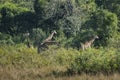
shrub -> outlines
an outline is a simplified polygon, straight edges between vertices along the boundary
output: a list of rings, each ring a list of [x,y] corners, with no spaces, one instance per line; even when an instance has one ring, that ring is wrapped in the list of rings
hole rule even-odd
[[[110,41],[111,38],[115,38],[113,37],[117,34],[118,26],[117,27],[118,23],[117,15],[113,13],[106,10],[100,10],[92,16],[94,17],[92,18],[95,18],[94,21],[95,26],[97,26],[96,29],[97,32],[100,38],[99,40],[99,44],[101,44],[103,46],[110,46],[108,44],[112,43]],[[95,29],[95,27],[92,28]]]
[[[38,45],[40,41],[41,43],[46,37],[46,33],[43,31],[41,30],[43,29],[35,28],[32,30],[31,36],[30,34],[30,39],[33,41],[34,45]]]
[[[12,46],[0,46],[0,66],[11,66],[22,68],[39,68],[55,66],[62,67],[64,68],[63,72],[64,71],[68,70],[67,71],[68,74],[72,74],[77,73],[77,74],[84,73],[95,73],[93,74],[100,73],[105,73],[107,74],[115,72],[120,72],[120,56],[119,52],[120,50],[118,50],[114,48],[107,48],[93,49],[89,49],[85,51],[77,51],[79,50],[69,48],[67,49],[55,46],[56,45],[50,46],[48,47],[50,48],[44,51],[40,54],[37,54],[37,50],[35,48],[31,49],[32,48],[27,48],[25,45],[21,44],[18,45]]]
[[[14,43],[11,36],[7,34],[1,33],[0,34],[0,45],[13,45]]]
[[[98,50],[94,49],[89,49],[91,50],[84,51],[77,55],[75,58],[74,62],[72,63],[71,64],[68,70],[68,72],[74,74],[72,73],[77,73],[79,74],[84,72],[85,73],[100,73],[100,72],[109,74],[110,73],[114,72],[119,71],[120,65],[119,67],[118,61],[119,63],[118,59],[120,55],[118,55],[116,54],[116,50],[114,49],[109,50],[111,49],[102,49]]]

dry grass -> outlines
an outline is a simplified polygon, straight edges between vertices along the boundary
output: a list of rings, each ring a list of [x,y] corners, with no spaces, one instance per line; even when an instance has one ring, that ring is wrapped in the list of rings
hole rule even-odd
[[[6,67],[0,67],[0,80],[120,80],[120,75],[119,73],[115,73],[110,75],[106,75],[100,74],[94,75],[84,74],[84,73],[80,75],[67,76],[67,74],[65,77],[65,74],[63,72],[66,70],[65,67],[55,66],[51,66],[40,68],[33,68],[27,69],[28,68],[23,68],[8,66]]]
[[[120,74],[116,74],[118,73],[112,75],[106,76],[102,74],[96,75],[89,75],[85,74],[72,76],[58,77],[57,78],[53,76],[48,77],[43,79],[44,80],[120,80]]]

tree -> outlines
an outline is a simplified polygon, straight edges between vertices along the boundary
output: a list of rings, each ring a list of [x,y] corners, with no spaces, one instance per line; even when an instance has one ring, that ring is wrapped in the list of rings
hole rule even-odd
[[[107,9],[109,11],[116,14],[118,17],[119,23],[120,21],[120,1],[118,0],[95,0],[95,1],[98,6],[99,9],[99,7],[103,9]],[[118,24],[119,29],[120,28],[120,24]],[[120,29],[119,30],[120,32]]]
[[[118,26],[118,22],[117,15],[106,10],[100,10],[94,14],[92,18],[94,18],[94,23],[96,27],[97,25],[96,29],[96,33],[97,31],[99,38],[100,36],[99,42],[101,45],[106,46],[110,44],[109,40],[114,37],[117,33],[118,28],[117,24]]]
[[[17,4],[9,3],[8,2],[6,3],[2,6],[0,11],[1,13],[1,25],[0,25],[1,27],[0,32],[4,32],[12,35],[16,35],[22,32],[22,33],[26,31],[27,30],[32,30],[33,26],[35,27],[36,23],[35,18],[35,14],[27,9],[28,8],[23,8],[18,6]]]
[[[42,28],[45,31],[53,30],[54,29],[58,30],[62,27],[64,30],[65,35],[69,38],[76,35],[77,33],[78,31],[79,33],[82,24],[86,19],[88,17],[87,14],[88,16],[88,11],[84,9],[82,9],[82,6],[78,5],[77,4],[76,0],[61,0],[63,1],[59,0],[35,0],[34,7],[36,13],[38,18],[38,27]],[[90,3],[86,3],[86,5],[88,4]],[[91,11],[92,13],[92,10]]]
[[[30,35],[30,38],[34,45],[37,46],[41,43],[42,43],[42,42],[46,37],[46,36],[45,32],[41,29],[37,28],[33,28],[33,29]]]

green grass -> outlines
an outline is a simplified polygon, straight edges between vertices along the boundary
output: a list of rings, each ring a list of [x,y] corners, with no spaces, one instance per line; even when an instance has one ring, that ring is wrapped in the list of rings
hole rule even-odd
[[[118,50],[114,48],[107,48],[93,49],[89,49],[85,51],[80,51],[71,48],[67,49],[54,46],[52,46],[48,49],[39,54],[37,53],[37,49],[35,48],[27,48],[25,45],[21,44],[20,45],[12,46],[1,46],[0,49],[0,80],[118,80],[120,77],[119,78],[120,66],[120,57],[119,50]]]

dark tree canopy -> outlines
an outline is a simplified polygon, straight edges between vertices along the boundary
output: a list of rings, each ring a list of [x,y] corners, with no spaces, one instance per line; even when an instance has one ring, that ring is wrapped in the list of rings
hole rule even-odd
[[[32,42],[36,42],[35,39],[32,39],[33,36],[32,34],[38,35],[39,33],[42,34],[42,32],[46,34],[47,35],[41,36],[44,37],[49,34],[50,34],[51,31],[55,30],[59,33],[55,36],[57,40],[62,42],[62,39],[67,41],[63,44],[65,45],[69,44],[69,46],[75,46],[73,47],[79,46],[80,42],[84,42],[85,41],[91,37],[95,35],[97,35],[101,38],[95,43],[98,45],[107,46],[112,39],[115,38],[114,36],[118,35],[120,31],[120,1],[118,0],[0,0],[0,32],[7,34],[8,34],[15,37],[15,36],[25,34],[23,33],[29,32],[32,36],[30,39]],[[40,38],[36,38],[36,40],[38,39]]]

